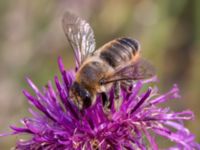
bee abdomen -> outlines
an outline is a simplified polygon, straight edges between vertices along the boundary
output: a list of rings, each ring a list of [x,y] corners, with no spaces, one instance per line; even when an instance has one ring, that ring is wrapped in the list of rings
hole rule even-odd
[[[118,42],[124,46],[126,46],[126,49],[131,48],[133,54],[135,55],[140,49],[140,45],[138,41],[134,39],[128,38],[121,38],[117,39]]]
[[[139,50],[139,43],[135,40],[128,38],[121,38],[114,40],[110,42],[103,47],[100,52],[100,58],[106,62],[111,66],[115,68],[116,67],[124,63],[126,63],[130,61],[136,55]]]

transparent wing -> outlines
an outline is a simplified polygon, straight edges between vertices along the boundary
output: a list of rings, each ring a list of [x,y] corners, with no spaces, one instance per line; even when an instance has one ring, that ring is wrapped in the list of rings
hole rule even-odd
[[[88,55],[94,52],[95,48],[95,43],[94,34],[92,29],[88,23],[84,20],[69,12],[66,12],[63,17],[62,23],[65,34],[66,35],[68,40],[74,51],[76,60],[76,64],[78,68],[84,60]]]
[[[100,81],[102,85],[103,84],[107,84],[113,82],[125,80],[139,80],[149,78],[155,75],[155,68],[147,61],[143,59],[139,58],[137,62],[133,62],[128,65],[121,67],[114,72],[113,74],[109,75]]]

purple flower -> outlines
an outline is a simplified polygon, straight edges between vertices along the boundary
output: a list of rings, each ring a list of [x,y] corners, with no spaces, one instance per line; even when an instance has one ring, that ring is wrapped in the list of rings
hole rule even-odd
[[[189,150],[200,149],[200,145],[194,141],[194,135],[190,133],[188,129],[183,125],[183,121],[193,119],[193,113],[188,110],[180,112],[173,112],[169,107],[165,108],[158,106],[165,101],[179,98],[179,89],[175,84],[170,91],[162,95],[158,94],[158,89],[155,87],[150,87],[143,93],[144,85],[148,85],[149,82],[154,82],[155,78],[150,79],[143,81],[139,81],[133,84],[131,92],[127,92],[125,89],[121,89],[121,96],[123,101],[118,111],[116,110],[113,104],[114,98],[114,93],[112,88],[108,93],[111,106],[109,113],[104,111],[101,101],[101,97],[97,97],[96,103],[92,106],[84,110],[84,113],[80,112],[78,108],[69,97],[69,90],[74,80],[74,71],[65,71],[61,58],[58,59],[59,66],[62,76],[62,81],[60,81],[56,75],[55,80],[56,90],[54,90],[51,81],[40,91],[29,78],[27,81],[35,93],[33,97],[27,90],[22,91],[32,106],[29,110],[33,117],[23,118],[22,121],[23,127],[10,126],[14,134],[26,134],[31,135],[29,139],[18,141],[16,149],[24,150],[35,149],[56,150],[63,149],[94,150],[92,149],[104,150],[108,149],[113,150],[129,150],[142,149],[140,150],[152,149],[156,150],[162,148],[172,150],[177,150],[181,149]],[[162,137],[166,140],[173,142],[173,147],[159,147],[157,140],[157,137]]]

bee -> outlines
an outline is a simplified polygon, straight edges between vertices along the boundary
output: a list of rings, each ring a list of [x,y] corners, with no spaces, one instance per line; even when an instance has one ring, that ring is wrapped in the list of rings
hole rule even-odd
[[[139,80],[152,77],[155,73],[154,68],[150,63],[140,57],[140,45],[138,41],[128,37],[123,37],[115,39],[107,43],[101,47],[95,50],[95,42],[94,33],[90,25],[83,19],[69,12],[66,12],[63,17],[62,24],[64,32],[73,50],[75,55],[76,65],[76,70],[75,81],[71,87],[70,92],[73,97],[75,103],[81,111],[82,110],[91,106],[95,103],[96,98],[97,94],[102,94],[103,104],[104,106],[108,101],[106,92],[111,89],[112,85],[116,88],[115,96],[119,98],[119,89],[121,84],[126,81],[135,80]]]

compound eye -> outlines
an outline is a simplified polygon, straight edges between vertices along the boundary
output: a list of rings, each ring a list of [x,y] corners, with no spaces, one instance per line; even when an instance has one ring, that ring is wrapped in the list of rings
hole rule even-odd
[[[86,99],[90,98],[90,94],[87,90],[86,92],[86,96],[85,94]]]

